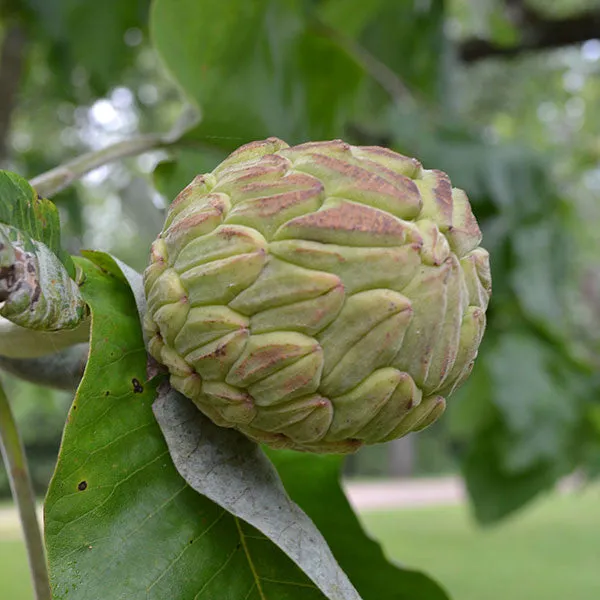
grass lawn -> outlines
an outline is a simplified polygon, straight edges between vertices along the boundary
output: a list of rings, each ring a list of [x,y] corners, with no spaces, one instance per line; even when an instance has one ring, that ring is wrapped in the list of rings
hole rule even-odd
[[[381,540],[389,556],[404,564],[422,569],[437,579],[447,589],[454,600],[598,600],[600,596],[600,489],[596,488],[581,494],[552,498],[538,503],[513,519],[495,528],[479,529],[471,523],[466,507],[438,507],[363,514],[363,521],[372,534]]]
[[[407,565],[425,570],[439,580],[456,600],[597,600],[600,596],[600,489],[596,488],[583,494],[552,498],[538,503],[514,519],[496,528],[481,530],[471,523],[466,508],[461,506],[424,508],[365,513],[362,518],[367,528],[381,540],[389,556]],[[0,599],[5,600],[32,600],[24,547],[12,534],[4,539],[0,531]]]
[[[29,581],[29,572],[24,544],[20,540],[10,539],[5,540],[0,538],[0,598],[3,600],[32,600],[33,596],[33,590]]]

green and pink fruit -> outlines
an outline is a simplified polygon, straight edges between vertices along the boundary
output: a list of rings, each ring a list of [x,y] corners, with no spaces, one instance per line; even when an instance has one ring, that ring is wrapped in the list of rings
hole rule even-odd
[[[196,177],[172,203],[164,228],[152,247],[151,262],[144,275],[148,309],[144,322],[151,354],[169,369],[172,386],[188,397],[219,426],[234,427],[256,441],[275,446],[315,452],[352,452],[364,444],[388,441],[428,426],[444,411],[446,399],[470,374],[483,333],[491,286],[488,253],[480,246],[481,234],[466,196],[440,171],[423,169],[418,161],[379,147],[355,147],[340,141],[308,143],[293,147],[278,139],[272,138],[240,147],[209,174]]]

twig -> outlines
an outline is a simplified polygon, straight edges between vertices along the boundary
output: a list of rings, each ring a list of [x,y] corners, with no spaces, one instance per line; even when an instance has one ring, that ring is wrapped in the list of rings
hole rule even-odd
[[[22,359],[35,358],[58,352],[70,346],[87,342],[89,338],[90,319],[86,319],[74,329],[64,329],[56,331],[43,331],[22,327],[13,323],[7,319],[0,317],[0,356],[10,358],[17,358]]]
[[[44,197],[49,198],[67,187],[88,173],[111,162],[130,156],[135,156],[151,150],[174,146],[182,141],[182,137],[199,123],[199,117],[197,109],[190,105],[186,105],[172,128],[167,133],[146,135],[118,142],[100,150],[87,153],[30,180],[30,184],[34,187],[39,195]]]
[[[87,344],[78,344],[61,352],[37,358],[17,359],[0,356],[0,368],[22,379],[36,384],[62,390],[75,391],[82,377],[88,358],[89,348]]]
[[[78,157],[73,160],[33,178],[30,183],[40,196],[49,198],[67,187],[88,173],[108,163],[130,156],[138,155],[148,151],[170,145],[172,142],[162,135],[147,135],[118,142],[100,150],[87,153]]]
[[[597,38],[600,30],[600,9],[590,10],[571,16],[560,19],[546,17],[530,9],[522,8],[520,12],[515,13],[515,2],[511,6],[513,10],[513,19],[518,25],[522,39],[520,44],[512,46],[499,45],[491,41],[478,38],[468,39],[461,43],[458,48],[460,58],[466,63],[470,63],[491,57],[513,57],[524,53],[548,49],[553,49],[584,42],[590,39]]]
[[[32,579],[36,600],[51,600],[51,592],[43,543],[36,512],[35,499],[28,470],[24,449],[7,398],[0,384],[0,447],[8,475],[13,496],[18,509],[25,540]]]

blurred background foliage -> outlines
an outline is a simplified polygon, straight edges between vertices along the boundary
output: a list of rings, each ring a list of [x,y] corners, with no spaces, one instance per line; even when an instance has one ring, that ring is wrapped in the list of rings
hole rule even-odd
[[[592,478],[600,469],[600,111],[600,0],[231,0],[0,0],[0,165],[30,178],[75,156],[140,134],[168,131],[188,104],[197,109],[202,119],[175,145],[102,167],[55,198],[63,218],[66,245],[73,254],[86,246],[111,252],[140,270],[144,267],[150,243],[162,225],[165,206],[195,174],[211,169],[229,152],[248,140],[276,135],[291,143],[341,137],[354,144],[383,144],[449,173],[455,186],[466,189],[484,232],[484,245],[491,252],[494,289],[487,332],[474,373],[464,388],[451,399],[446,416],[425,432],[387,445],[368,448],[347,460],[347,474],[359,477],[463,473],[476,518],[485,524],[503,518],[572,473]],[[25,438],[38,491],[42,492],[52,469],[69,400],[66,395],[10,380],[9,389]],[[7,494],[6,481],[0,477],[0,492]]]

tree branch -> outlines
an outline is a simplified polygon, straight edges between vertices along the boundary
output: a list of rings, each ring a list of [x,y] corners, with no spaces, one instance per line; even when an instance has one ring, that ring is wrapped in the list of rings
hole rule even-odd
[[[0,384],[0,449],[6,467],[13,496],[18,509],[26,545],[30,568],[36,600],[51,600],[51,594],[44,549],[36,512],[35,499],[32,487],[24,450],[8,400]]]
[[[67,163],[33,178],[30,183],[39,195],[44,197],[49,198],[67,187],[88,173],[108,163],[130,156],[138,155],[148,151],[163,147],[173,143],[158,135],[148,135],[119,142],[97,151],[90,152],[78,157]]]
[[[111,162],[127,157],[139,155],[149,151],[173,146],[181,142],[181,138],[199,123],[199,116],[197,111],[192,105],[186,105],[170,131],[162,134],[149,134],[118,142],[102,149],[84,154],[60,166],[35,177],[29,183],[37,192],[41,196],[49,198],[67,187],[88,173]]]
[[[0,357],[23,359],[35,358],[61,351],[68,347],[89,341],[90,322],[89,318],[84,319],[76,328],[53,331],[37,330],[19,326],[7,319],[0,317]]]
[[[6,30],[0,50],[0,164],[6,160],[8,153],[8,135],[10,127],[12,113],[15,107],[23,69],[26,40],[25,33],[19,25],[14,24]]]
[[[532,10],[523,7],[514,22],[518,22],[522,37],[522,42],[515,46],[501,46],[490,41],[477,38],[467,40],[459,45],[459,56],[464,63],[471,63],[491,57],[511,57],[529,52],[557,48],[580,43],[600,36],[600,9],[586,11],[571,17],[560,19],[547,18]]]
[[[0,368],[22,379],[36,384],[61,390],[72,391],[76,390],[82,377],[87,362],[89,350],[88,344],[79,344],[68,348],[58,353],[36,358],[17,359],[0,356]]]

